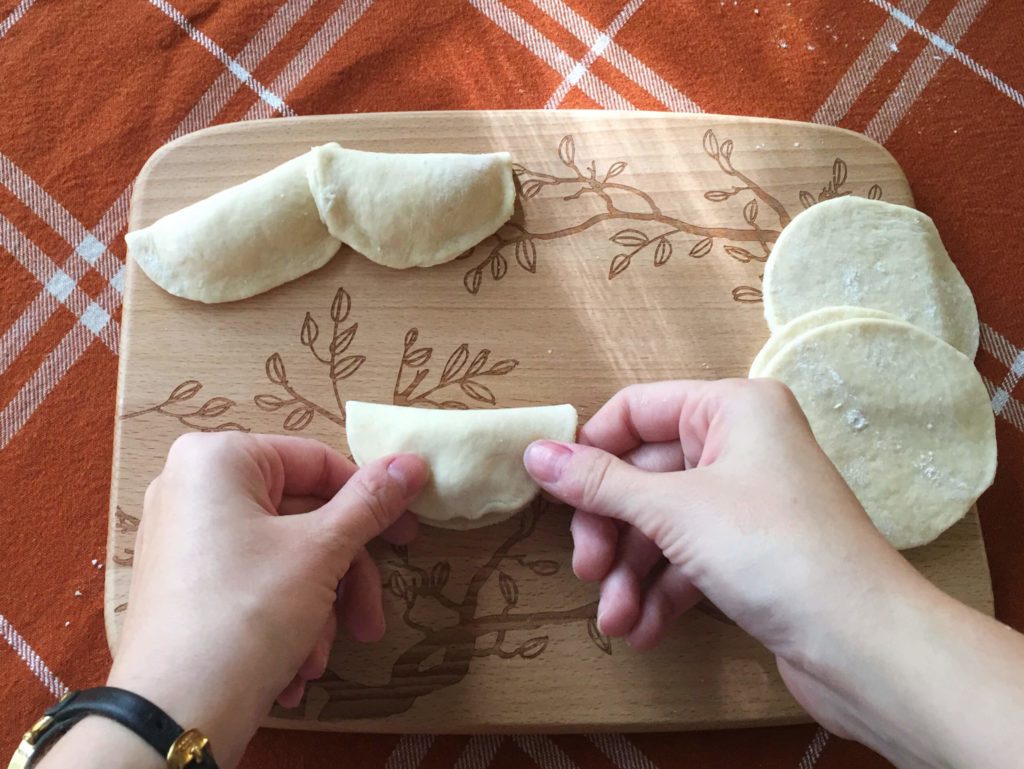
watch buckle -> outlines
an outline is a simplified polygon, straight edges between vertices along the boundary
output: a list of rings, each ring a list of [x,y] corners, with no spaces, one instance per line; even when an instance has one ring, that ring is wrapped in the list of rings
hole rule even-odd
[[[169,749],[166,757],[168,769],[191,769],[204,763],[207,756],[208,740],[202,733],[195,729],[188,729],[180,734]]]

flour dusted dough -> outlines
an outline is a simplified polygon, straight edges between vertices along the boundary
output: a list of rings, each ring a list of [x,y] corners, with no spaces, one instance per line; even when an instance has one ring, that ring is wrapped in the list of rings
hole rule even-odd
[[[779,236],[766,266],[763,283],[765,316],[772,331],[808,311],[826,306],[851,305],[882,310],[937,335],[973,359],[980,338],[977,312],[971,292],[949,257],[931,219],[913,208],[845,195],[813,206],[797,215]]]
[[[762,372],[787,384],[794,392],[820,445],[840,472],[878,528],[894,546],[903,549],[927,544],[961,518],[992,481],[997,463],[994,419],[986,390],[970,359],[938,338],[904,322],[879,319],[851,319],[813,328],[794,339],[771,358]]]
[[[748,378],[762,377],[763,368],[780,349],[807,330],[841,320],[856,318],[879,318],[897,320],[894,316],[884,312],[867,308],[846,306],[825,307],[799,316],[773,332],[750,366]]]
[[[402,452],[416,453],[426,459],[431,471],[431,480],[410,507],[427,523],[443,528],[471,529],[493,524],[506,519],[524,507],[536,494],[539,489],[524,469],[522,457],[527,446],[536,439],[571,441],[576,437],[577,413],[571,405],[500,409],[458,410],[433,410],[349,401],[346,405],[346,428],[349,447],[356,462],[361,466],[382,456]]]
[[[155,283],[176,296],[207,303],[227,302],[251,297],[311,272],[326,264],[341,246],[320,219],[307,182],[306,166],[309,152],[252,179],[168,215],[148,227],[126,234],[129,254]]]
[[[425,267],[450,261],[499,229],[512,216],[515,197],[510,155],[506,152],[486,154],[396,154],[356,151],[332,143],[315,148],[309,170],[309,184],[321,216],[332,235],[375,262],[394,268]]]

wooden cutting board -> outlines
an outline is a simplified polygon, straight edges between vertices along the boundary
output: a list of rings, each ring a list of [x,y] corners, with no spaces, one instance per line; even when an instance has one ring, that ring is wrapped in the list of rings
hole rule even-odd
[[[244,302],[207,307],[167,295],[129,262],[124,306],[106,586],[106,622],[109,639],[115,645],[127,601],[134,540],[146,485],[157,473],[172,439],[185,431],[235,429],[305,435],[346,450],[342,405],[347,398],[428,407],[453,400],[473,407],[574,403],[584,420],[619,388],[635,381],[742,376],[767,335],[759,296],[763,262],[781,227],[802,208],[836,195],[857,194],[909,205],[913,200],[902,170],[884,149],[859,134],[807,124],[736,117],[573,111],[378,114],[300,118],[220,126],[187,136],[157,151],[139,176],[132,201],[132,229],[330,140],[364,150],[409,152],[510,150],[516,163],[520,198],[513,222],[461,260],[428,270],[390,271],[344,249],[328,266],[297,281]],[[658,650],[642,656],[596,632],[594,590],[571,575],[567,509],[539,504],[521,517],[487,529],[464,533],[427,529],[409,548],[374,547],[384,583],[389,630],[383,643],[363,646],[339,640],[328,671],[298,711],[274,711],[272,725],[317,730],[413,732],[702,728],[807,721],[782,684],[771,656],[742,632],[706,612],[692,611]],[[977,517],[973,513],[936,542],[906,554],[932,581],[965,602],[991,613],[991,588]]]

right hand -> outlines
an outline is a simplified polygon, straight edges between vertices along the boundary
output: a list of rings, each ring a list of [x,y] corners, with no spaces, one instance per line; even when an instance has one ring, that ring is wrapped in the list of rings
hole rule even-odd
[[[883,538],[817,443],[795,398],[781,382],[765,380],[684,381],[632,386],[620,391],[581,428],[579,445],[539,440],[524,455],[528,471],[547,493],[577,508],[572,525],[575,547],[573,567],[579,577],[602,583],[598,617],[601,631],[623,637],[640,650],[656,645],[678,616],[704,596],[776,654],[788,685],[812,714],[817,710],[813,682],[800,668],[829,637],[829,628],[849,628],[857,617],[869,618],[874,597],[901,584],[914,584],[920,577]]]

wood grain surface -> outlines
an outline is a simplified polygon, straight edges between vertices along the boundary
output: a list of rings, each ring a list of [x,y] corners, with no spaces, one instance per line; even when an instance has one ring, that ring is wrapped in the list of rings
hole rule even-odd
[[[884,149],[859,135],[833,128],[749,118],[638,113],[537,111],[373,114],[289,119],[221,126],[184,137],[157,152],[139,175],[132,203],[132,229],[330,140],[364,150],[475,152],[510,150],[517,165],[519,200],[513,221],[463,259],[428,270],[390,271],[344,248],[325,268],[243,303],[206,306],[168,296],[129,261],[123,319],[105,606],[108,638],[114,646],[127,602],[134,539],[144,491],[175,437],[189,430],[241,429],[306,435],[346,450],[342,404],[347,398],[427,407],[454,401],[473,407],[574,403],[583,421],[620,387],[636,381],[742,376],[767,336],[759,290],[764,258],[781,227],[803,207],[837,194],[867,195],[911,205],[911,193],[901,169]],[[407,549],[378,546],[389,627],[383,643],[363,646],[339,640],[327,672],[297,711],[274,711],[271,725],[316,730],[414,732],[657,730],[775,724],[808,720],[780,681],[772,657],[739,630],[706,612],[692,611],[658,650],[641,656],[595,631],[595,590],[571,575],[567,509],[536,503],[524,516],[472,533],[428,529]],[[935,543],[906,554],[927,577],[958,598],[991,614],[991,590],[977,517],[974,512]]]

